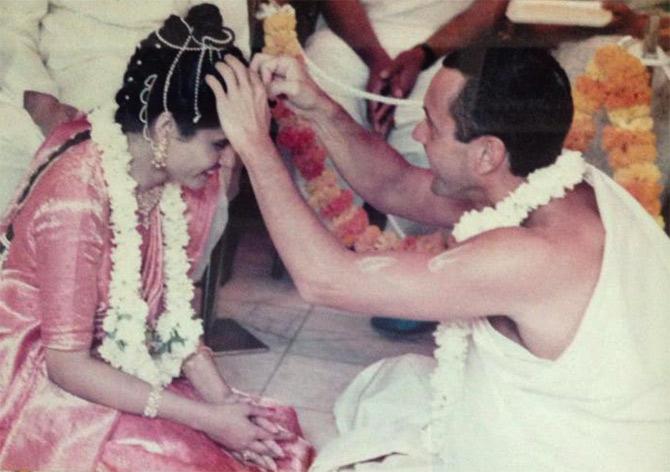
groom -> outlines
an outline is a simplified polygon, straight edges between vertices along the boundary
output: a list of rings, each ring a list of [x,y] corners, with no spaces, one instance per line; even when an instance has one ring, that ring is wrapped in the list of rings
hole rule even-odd
[[[207,81],[216,93],[223,130],[246,165],[270,234],[302,296],[309,302],[330,305],[360,313],[385,313],[460,325],[438,329],[436,360],[413,357],[382,362],[362,373],[339,402],[338,423],[348,433],[324,451],[314,470],[329,470],[372,459],[402,470],[491,470],[663,470],[670,462],[670,365],[667,340],[670,335],[670,304],[665,293],[670,283],[670,242],[642,208],[621,188],[574,153],[560,150],[572,118],[570,85],[562,68],[542,49],[493,49],[448,63],[435,75],[424,101],[425,119],[415,128],[414,137],[424,145],[431,167],[427,170],[412,167],[377,136],[361,128],[311,81],[302,66],[292,58],[256,56],[249,73],[233,57],[218,66],[229,90],[211,78]],[[363,198],[384,212],[443,227],[454,227],[452,247],[436,257],[413,253],[356,254],[342,248],[315,217],[296,190],[268,134],[269,115],[266,96],[285,96],[292,109],[309,121],[345,178]]]

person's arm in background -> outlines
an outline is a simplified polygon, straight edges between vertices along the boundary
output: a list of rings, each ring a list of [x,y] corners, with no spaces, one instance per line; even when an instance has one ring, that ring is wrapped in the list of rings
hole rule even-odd
[[[381,71],[391,66],[392,62],[391,58],[381,44],[373,28],[365,9],[359,0],[326,0],[322,6],[322,13],[328,25],[332,31],[345,41],[367,66],[369,71],[369,77],[366,88],[369,92],[379,94],[388,94],[388,81],[382,78]],[[389,131],[390,122],[383,126],[376,126],[374,118],[378,104],[368,102],[368,118],[374,129],[384,135]]]
[[[475,0],[470,7],[443,25],[421,44],[414,45],[399,54],[388,67],[378,71],[379,77],[373,80],[380,81],[388,81],[391,95],[397,98],[406,97],[410,95],[421,71],[439,58],[455,50],[468,46],[493,28],[503,17],[509,0]],[[381,129],[389,120],[393,113],[393,107],[388,105],[382,105],[375,108],[371,118],[374,129]]]
[[[509,0],[476,0],[471,6],[438,29],[421,45],[415,45],[402,53],[395,58],[391,67],[383,72],[391,78],[393,96],[405,97],[411,92],[422,65],[426,59],[432,59],[428,55],[432,53],[434,60],[456,50],[470,45],[485,33],[491,30],[504,16]],[[425,45],[430,49],[430,53],[426,50]]]
[[[587,27],[539,24],[517,25],[514,39],[518,42],[526,42],[529,46],[556,47],[563,41],[577,40],[584,39],[596,35],[628,35],[639,38],[644,37],[649,21],[649,16],[642,12],[637,12],[629,7],[624,0],[603,0],[603,7],[613,12],[613,20],[604,27]],[[670,24],[670,18],[666,17],[661,19],[661,28],[667,28]]]

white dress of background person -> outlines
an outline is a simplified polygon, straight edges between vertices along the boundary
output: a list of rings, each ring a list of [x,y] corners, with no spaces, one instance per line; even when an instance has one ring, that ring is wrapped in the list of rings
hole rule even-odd
[[[41,131],[23,107],[23,91],[29,89],[57,96],[57,86],[47,71],[37,50],[39,35],[39,22],[47,12],[47,2],[39,0],[7,0],[0,3],[0,214],[4,213],[5,208],[14,196],[16,186],[22,178],[43,138]]]
[[[371,24],[380,42],[391,58],[412,47],[425,41],[441,26],[469,7],[473,0],[360,0],[366,11]],[[323,18],[319,18],[316,30],[308,40],[305,48],[308,58],[329,76],[339,82],[360,90],[365,90],[369,75],[368,67],[348,45],[328,27]],[[388,142],[403,155],[405,159],[414,165],[427,168],[428,162],[422,145],[413,139],[411,135],[414,128],[424,115],[423,109],[418,106],[398,106],[395,111],[395,125],[388,138]],[[324,90],[343,106],[354,119],[364,126],[368,126],[365,100],[353,97],[329,82],[321,80],[315,77]],[[433,66],[420,74],[412,92],[407,98],[421,102],[431,80],[441,65],[438,60]],[[421,230],[417,225],[412,225],[402,219],[398,219],[404,229],[411,231]]]
[[[13,196],[13,191],[4,190],[17,184],[16,174],[21,175],[41,141],[35,139],[35,125],[31,128],[22,109],[23,90],[36,90],[54,95],[61,101],[85,112],[114,99],[115,93],[121,83],[128,59],[139,41],[156,28],[171,14],[184,15],[191,5],[203,3],[203,0],[167,0],[155,1],[115,0],[4,0],[0,4],[0,25],[2,38],[8,37],[12,40],[0,45],[0,54],[7,54],[13,58],[2,73],[1,91],[9,90],[14,106],[11,116],[21,116],[25,119],[14,119],[11,128],[18,130],[17,141],[6,129],[0,130],[1,149],[3,168],[10,162],[17,163],[17,169],[11,176],[3,177],[2,198]],[[250,50],[247,3],[243,1],[208,0],[221,10],[225,24],[237,33],[236,44],[248,58]],[[228,219],[228,198],[223,191],[203,260],[194,273],[196,277],[204,271],[208,256],[226,226]],[[28,130],[24,136],[19,133],[21,129]]]

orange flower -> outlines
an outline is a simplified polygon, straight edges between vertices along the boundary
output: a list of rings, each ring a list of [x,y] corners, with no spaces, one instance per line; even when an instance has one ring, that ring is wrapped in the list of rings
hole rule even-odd
[[[313,189],[314,190],[308,198],[308,202],[311,207],[318,211],[325,207],[330,201],[334,200],[338,196],[341,191],[340,187],[334,186],[324,186]]]
[[[650,131],[644,131],[628,130],[616,127],[617,126],[607,126],[603,129],[602,142],[602,149],[608,151],[616,149],[624,149],[628,146],[633,145],[649,145],[656,146],[656,137],[654,133]]]
[[[616,45],[607,45],[597,50],[591,62],[587,67],[587,74],[594,79],[602,81],[639,79],[644,77],[648,77],[645,67],[639,59],[629,53],[623,47]]]
[[[607,83],[606,88],[606,94],[604,102],[605,107],[609,110],[619,108],[623,108],[638,105],[650,105],[652,92],[647,82],[641,82],[632,79],[626,82],[621,81]]]
[[[323,147],[316,145],[305,149],[301,152],[293,153],[293,162],[295,166],[306,180],[311,180],[319,176],[325,169],[325,160],[327,153]]]
[[[293,125],[297,117],[293,111],[286,105],[285,100],[279,99],[275,102],[275,106],[271,109],[272,117],[283,125],[281,126],[288,126]]]
[[[656,165],[652,163],[637,163],[627,167],[618,169],[614,173],[614,180],[623,185],[627,182],[639,181],[655,183],[660,181],[662,177],[662,174]]]
[[[611,123],[615,126],[626,130],[645,131],[651,131],[653,127],[653,120],[650,115],[650,105],[636,105],[630,107],[611,109],[607,111],[608,117]]]
[[[321,215],[325,218],[331,219],[340,215],[353,205],[354,196],[351,190],[347,189],[343,189],[335,198],[327,203],[321,210]]]
[[[355,252],[368,252],[376,250],[375,244],[382,234],[382,232],[378,226],[374,225],[370,225],[359,236],[355,242],[354,247]]]
[[[338,180],[337,176],[334,171],[330,169],[326,169],[319,176],[309,181],[306,188],[309,194],[313,194],[320,189],[330,187],[338,187]]]
[[[357,239],[366,229],[369,224],[368,214],[361,208],[355,207],[351,207],[351,210],[333,220],[333,228],[336,236],[346,247],[352,247]]]
[[[323,161],[320,161],[308,159],[294,159],[294,163],[304,179],[309,180],[315,178],[323,172],[325,165]]]
[[[268,17],[264,20],[263,27],[264,31],[268,34],[272,34],[284,31],[296,31],[297,21],[295,15],[287,10],[281,10]]]
[[[645,162],[653,162],[656,160],[657,154],[656,146],[648,144],[634,144],[611,150],[608,157],[608,162],[613,169],[617,169],[622,167],[626,167],[636,163]]]
[[[416,250],[417,244],[417,236],[413,236],[409,235],[411,236],[406,236],[401,242],[401,243],[400,247],[402,251],[410,252],[414,252]]]
[[[293,126],[285,126],[281,128],[277,136],[277,144],[278,144],[293,153],[303,153],[306,149],[315,145],[315,134],[312,129],[307,126],[299,125]]]
[[[629,166],[616,170],[614,174],[614,180],[627,190],[651,215],[658,215],[661,210],[660,196],[664,187],[660,182],[662,175],[657,166],[651,163],[637,163]]]
[[[296,56],[300,54],[300,47],[297,36],[296,29],[296,19],[294,13],[287,11],[280,11],[275,14],[265,19],[263,24],[265,45],[262,52],[273,55],[286,54]]]
[[[445,250],[446,248],[444,237],[441,231],[438,231],[431,234],[422,235],[417,238],[416,251],[420,253],[432,254],[436,254],[441,252]]]
[[[375,243],[375,250],[380,251],[393,250],[397,250],[401,249],[402,244],[403,240],[401,240],[395,232],[391,231],[384,231],[380,236]]]
[[[576,111],[573,120],[571,128],[566,138],[564,145],[567,148],[584,152],[588,148],[596,133],[595,125],[592,116],[578,111]]]
[[[575,109],[585,113],[592,114],[603,104],[605,97],[605,87],[602,83],[587,76],[579,76],[576,80],[572,93],[574,105]]]
[[[403,251],[408,251],[429,254],[436,254],[445,250],[446,248],[444,238],[441,232],[437,230],[437,232],[425,235],[409,236],[403,239],[401,243],[401,247]]]
[[[640,181],[629,181],[622,185],[644,208],[649,213],[655,216],[660,214],[661,209],[660,196],[662,192],[662,185],[659,183],[655,183]]]

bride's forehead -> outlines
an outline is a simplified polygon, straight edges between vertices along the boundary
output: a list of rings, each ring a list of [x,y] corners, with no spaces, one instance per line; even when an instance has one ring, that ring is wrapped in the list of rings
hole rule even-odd
[[[200,140],[209,141],[218,141],[226,139],[226,135],[221,128],[205,128],[197,130],[194,137]]]

